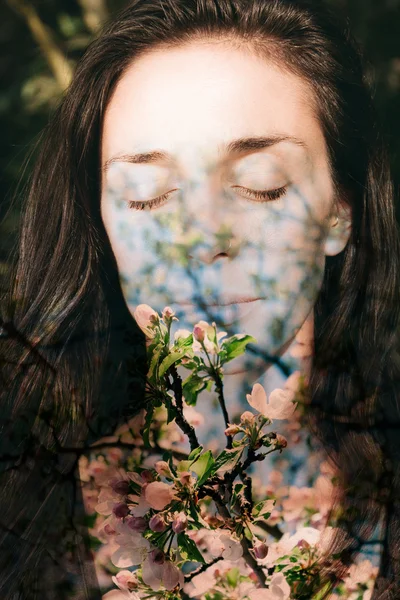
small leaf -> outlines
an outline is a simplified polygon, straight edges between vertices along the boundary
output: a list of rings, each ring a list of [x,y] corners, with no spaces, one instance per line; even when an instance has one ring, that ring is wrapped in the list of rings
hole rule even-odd
[[[250,343],[256,343],[257,341],[255,338],[249,335],[244,335],[240,337],[236,335],[227,339],[222,343],[221,348],[224,352],[223,356],[220,355],[221,365],[239,356],[245,352],[246,346]]]
[[[200,511],[200,509],[195,506],[191,500],[189,503],[189,513],[192,518],[194,522],[190,521],[190,529],[202,529],[204,528],[209,529],[210,526],[207,523],[201,516]],[[196,527],[193,526],[196,525]]]
[[[155,408],[151,407],[146,411],[145,421],[144,425],[140,433],[142,434],[144,444],[146,448],[150,448],[151,446],[149,438],[150,429],[152,422],[153,417],[154,409]]]
[[[187,560],[191,560],[205,564],[205,560],[203,557],[194,541],[189,538],[185,533],[178,533],[177,536],[177,541],[180,553],[182,557]]]
[[[179,473],[187,471],[189,472],[192,461],[190,460],[180,460],[177,466],[177,470]]]
[[[188,348],[192,347],[193,343],[193,334],[190,334],[187,338],[181,337],[174,341],[173,348],[174,351],[179,349]]]
[[[160,365],[158,374],[159,378],[163,377],[163,376],[171,366],[181,358],[185,355],[183,353],[180,349],[179,351],[173,352],[167,355],[163,360]]]
[[[228,471],[233,469],[239,461],[245,447],[237,448],[227,449],[223,450],[220,455],[216,458],[215,463],[215,468],[213,472],[214,473],[222,474]]]
[[[205,480],[209,477],[214,467],[215,461],[213,456],[210,450],[208,450],[198,458],[191,464],[190,469],[195,472],[198,476],[196,487],[200,487]]]
[[[199,454],[200,454],[203,449],[203,446],[198,446],[200,447],[196,448],[189,454],[188,459],[189,460],[195,460]]]
[[[159,344],[155,349],[151,357],[150,362],[149,370],[147,375],[148,379],[151,379],[156,371],[156,368],[160,360],[161,354],[163,352],[164,348],[163,344]]]
[[[199,376],[195,373],[193,373],[186,378],[183,382],[182,387],[182,392],[186,403],[191,406],[195,406],[197,401],[198,394],[207,387],[207,383],[203,378]]]
[[[263,518],[265,519],[268,518],[272,511],[275,504],[275,500],[271,499],[267,499],[258,503],[253,507],[252,514],[255,517],[260,519]]]

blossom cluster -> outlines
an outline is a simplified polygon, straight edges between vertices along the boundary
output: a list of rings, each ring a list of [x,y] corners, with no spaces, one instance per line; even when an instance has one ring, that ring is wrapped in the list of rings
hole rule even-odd
[[[270,429],[274,421],[293,420],[304,392],[304,381],[298,373],[291,376],[284,388],[268,394],[257,382],[246,396],[248,407],[235,421],[229,421],[223,390],[223,366],[243,353],[254,338],[241,334],[229,337],[204,321],[196,323],[192,331],[179,329],[173,336],[170,327],[177,318],[168,306],[160,315],[145,304],[136,309],[135,318],[146,336],[149,365],[146,389],[148,408],[119,428],[113,437],[98,442],[90,458],[81,460],[81,476],[85,484],[84,493],[86,510],[94,516],[91,532],[100,582],[107,588],[116,586],[103,595],[103,600],[131,600],[163,598],[174,600],[187,597],[203,600],[241,599],[248,600],[285,600],[310,597],[319,577],[319,565],[335,532],[331,509],[335,494],[335,472],[327,462],[321,464],[321,472],[312,488],[282,485],[282,473],[270,468],[268,483],[262,487],[249,473],[252,464],[265,460],[270,454],[285,451],[288,439]],[[214,387],[226,420],[226,448],[216,455],[198,443],[195,428],[197,399],[202,390]],[[348,568],[347,576],[336,589],[337,597],[353,600],[366,600],[371,596],[376,570],[369,560]],[[190,443],[190,454],[177,450],[175,442],[186,437]],[[177,372],[178,365],[190,371],[183,381]],[[291,531],[281,531],[283,524],[291,525]],[[108,447],[102,450],[101,443],[108,442]],[[125,451],[117,446],[122,440]]]

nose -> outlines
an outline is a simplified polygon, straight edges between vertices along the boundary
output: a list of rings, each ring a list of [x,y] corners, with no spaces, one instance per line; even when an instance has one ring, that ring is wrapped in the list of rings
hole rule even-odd
[[[185,232],[192,242],[187,249],[187,257],[191,260],[198,261],[205,264],[211,264],[221,258],[232,258],[232,251],[234,232],[234,220],[226,198],[222,192],[210,189],[205,189],[205,186],[196,186],[188,195],[185,202]]]

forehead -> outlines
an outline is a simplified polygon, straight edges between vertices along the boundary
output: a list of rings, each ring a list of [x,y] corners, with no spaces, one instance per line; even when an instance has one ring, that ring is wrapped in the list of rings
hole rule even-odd
[[[126,71],[118,83],[105,113],[101,151],[103,164],[115,155],[149,151],[161,148],[170,154],[173,161],[189,169],[193,166],[207,168],[223,158],[221,149],[233,139],[244,137],[270,136],[291,137],[303,142],[303,146],[289,143],[271,145],[272,152],[306,152],[309,159],[316,161],[325,159],[326,148],[322,132],[315,112],[313,92],[308,83],[284,69],[242,50],[215,43],[197,43],[177,49],[161,49],[145,54],[134,61]]]

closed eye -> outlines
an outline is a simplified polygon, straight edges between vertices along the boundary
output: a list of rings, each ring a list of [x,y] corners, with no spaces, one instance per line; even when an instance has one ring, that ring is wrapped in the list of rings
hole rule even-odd
[[[253,190],[239,186],[233,186],[233,188],[238,188],[244,193],[246,197],[254,201],[259,202],[271,201],[276,200],[280,198],[286,194],[287,190],[287,186],[283,186],[279,188],[271,190]]]
[[[253,190],[240,186],[232,186],[233,190],[235,188],[240,189],[246,198],[258,203],[263,202],[277,200],[286,194],[287,190],[287,186],[283,186],[279,188],[271,190]],[[174,189],[153,199],[145,201],[136,201],[132,200],[128,202],[129,207],[136,210],[144,210],[164,205],[168,200],[171,194],[178,189]]]

